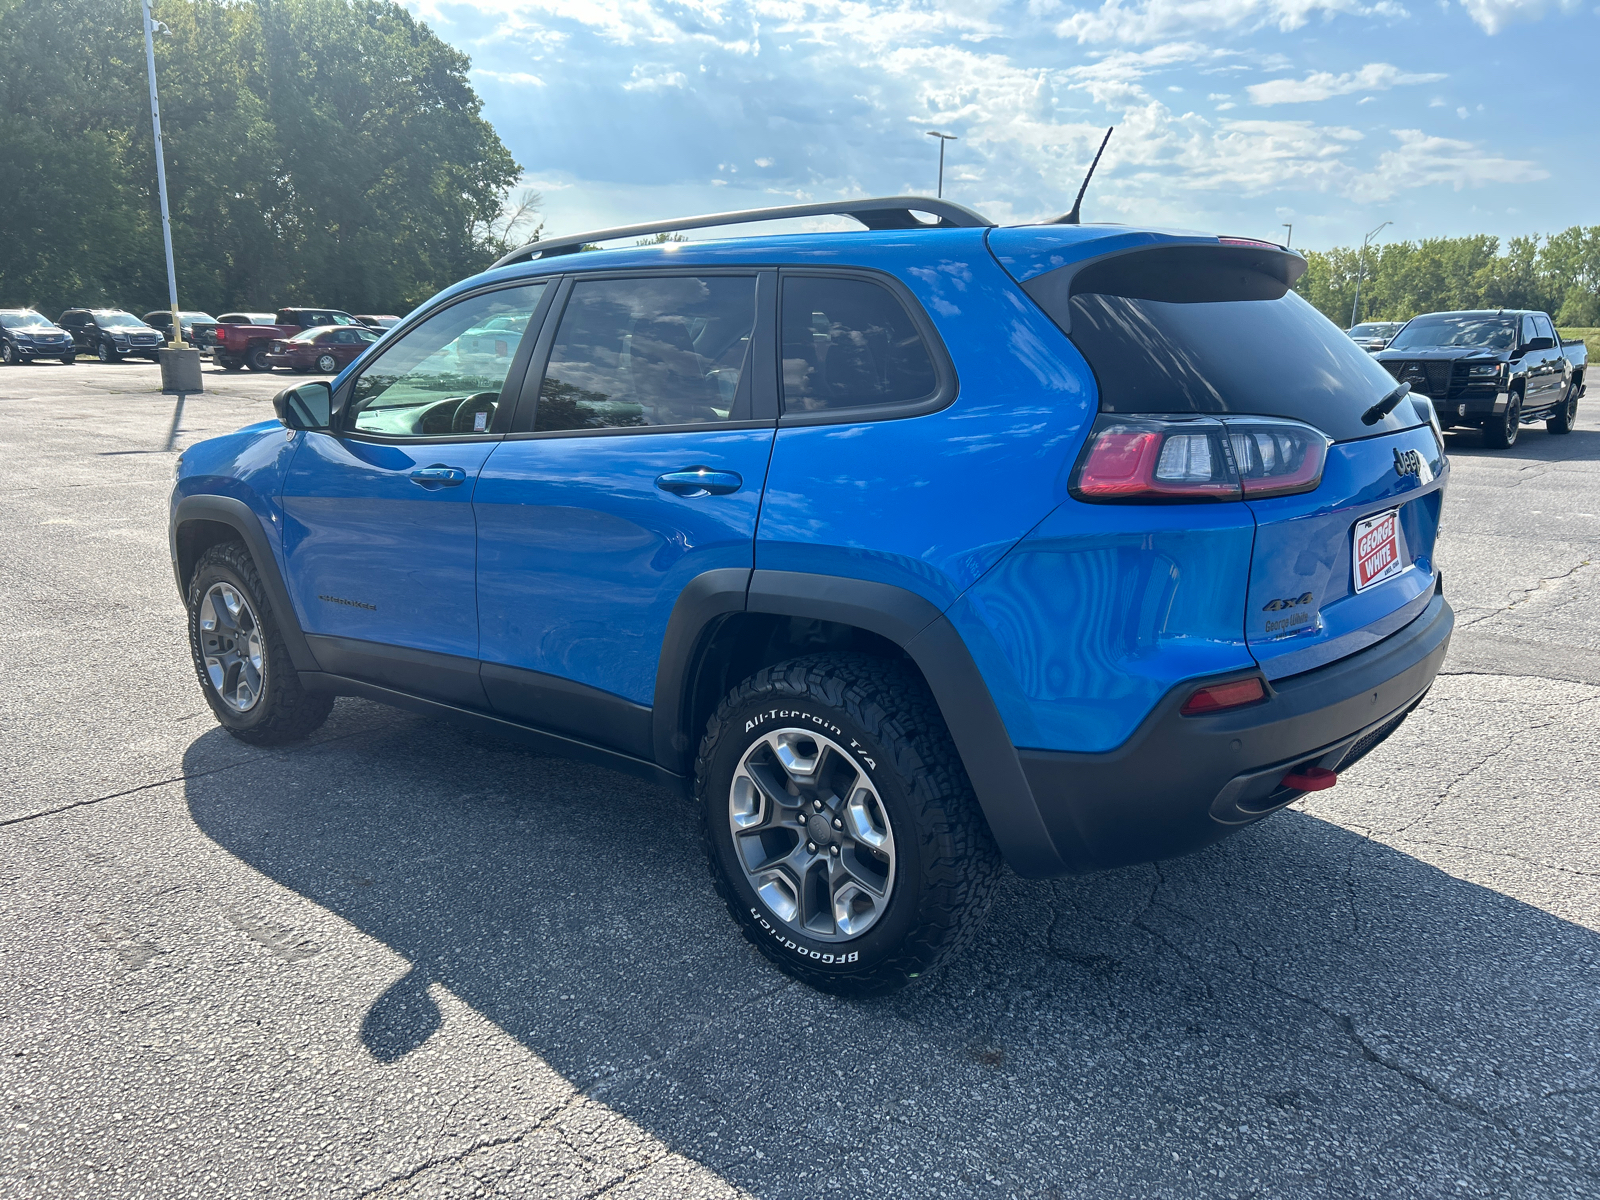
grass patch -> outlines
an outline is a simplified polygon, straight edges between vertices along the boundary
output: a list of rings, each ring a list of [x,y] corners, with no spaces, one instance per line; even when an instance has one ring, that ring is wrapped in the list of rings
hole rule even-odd
[[[1591,350],[1600,349],[1600,328],[1557,328],[1561,337],[1565,339],[1583,339]]]

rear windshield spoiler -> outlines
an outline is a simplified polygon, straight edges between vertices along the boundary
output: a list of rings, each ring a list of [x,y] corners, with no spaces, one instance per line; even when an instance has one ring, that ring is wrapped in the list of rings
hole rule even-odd
[[[1304,273],[1308,264],[1299,254],[1275,247],[1220,244],[1216,245],[1180,245],[1134,248],[1064,266],[1022,282],[1021,287],[1071,334],[1068,302],[1072,294],[1091,292],[1171,303],[1200,303],[1280,299]]]

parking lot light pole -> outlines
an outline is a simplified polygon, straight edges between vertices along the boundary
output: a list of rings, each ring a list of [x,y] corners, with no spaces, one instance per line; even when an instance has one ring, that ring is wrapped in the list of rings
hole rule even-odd
[[[172,321],[171,339],[168,348],[179,350],[188,348],[183,341],[179,312],[170,222],[167,186],[164,165],[164,148],[160,124],[155,65],[153,51],[153,34],[158,25],[152,18],[149,0],[141,0],[156,162],[162,228]]]
[[[1357,322],[1357,314],[1359,305],[1360,289],[1364,273],[1364,262],[1365,252],[1370,241],[1384,228],[1394,222],[1386,221],[1367,234],[1363,241],[1358,262],[1358,271],[1350,324],[1350,328],[1354,328]]]
[[[937,190],[936,194],[937,198],[942,198],[942,181],[945,152],[945,143],[950,140],[958,140],[957,136],[929,130],[926,135],[939,139],[939,157]]]

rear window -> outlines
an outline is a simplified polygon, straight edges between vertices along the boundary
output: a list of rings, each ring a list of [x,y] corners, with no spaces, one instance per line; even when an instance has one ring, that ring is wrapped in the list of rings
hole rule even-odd
[[[1394,379],[1345,333],[1289,288],[1304,267],[1297,255],[1239,247],[1184,246],[1122,254],[1081,268],[1065,267],[1027,281],[1025,289],[1065,331],[1095,372],[1102,412],[1123,414],[1226,413],[1284,417],[1313,425],[1338,441],[1414,427],[1422,418],[1407,404],[1369,426],[1361,416],[1395,389]]]

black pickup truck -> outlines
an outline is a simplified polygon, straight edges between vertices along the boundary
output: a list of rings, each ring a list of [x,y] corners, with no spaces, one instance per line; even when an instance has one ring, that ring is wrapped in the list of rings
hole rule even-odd
[[[1521,310],[1488,310],[1423,314],[1412,318],[1376,358],[1398,381],[1409,384],[1413,393],[1430,397],[1443,427],[1479,427],[1490,447],[1505,448],[1515,443],[1521,423],[1543,419],[1550,433],[1565,434],[1573,428],[1578,400],[1585,390],[1586,345],[1580,340],[1561,340],[1547,313]]]

